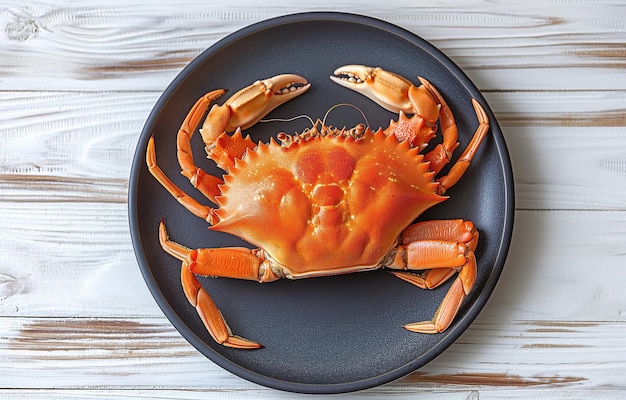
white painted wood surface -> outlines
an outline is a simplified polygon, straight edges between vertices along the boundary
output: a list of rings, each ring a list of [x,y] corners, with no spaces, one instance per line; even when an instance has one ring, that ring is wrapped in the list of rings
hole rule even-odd
[[[492,298],[471,328],[438,359],[403,379],[371,390],[338,397],[417,399],[506,399],[513,398],[620,399],[626,395],[626,9],[624,1],[492,1],[382,2],[367,0],[351,3],[323,0],[308,4],[285,0],[209,2],[119,1],[64,1],[5,1],[0,4],[0,274],[0,399],[287,398],[304,397],[260,387],[222,370],[195,351],[165,319],[146,288],[133,255],[127,217],[128,176],[135,145],[146,117],[163,89],[188,62],[220,38],[244,26],[273,16],[302,11],[327,10],[362,13],[398,24],[432,42],[464,69],[485,95],[503,129],[513,161],[517,207],[513,242],[505,270]]]

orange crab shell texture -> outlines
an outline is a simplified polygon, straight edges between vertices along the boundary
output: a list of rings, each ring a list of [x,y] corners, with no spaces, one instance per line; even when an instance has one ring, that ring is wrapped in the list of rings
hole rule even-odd
[[[271,259],[281,266],[286,276],[292,278],[333,274],[378,268],[386,255],[395,246],[399,234],[425,210],[447,198],[435,193],[437,183],[418,149],[410,147],[407,141],[399,142],[394,135],[387,136],[380,129],[375,133],[368,129],[360,139],[331,135],[314,137],[282,146],[273,140],[250,150],[227,171],[218,201],[219,208],[215,213],[219,220],[211,229],[231,233],[265,250]]]

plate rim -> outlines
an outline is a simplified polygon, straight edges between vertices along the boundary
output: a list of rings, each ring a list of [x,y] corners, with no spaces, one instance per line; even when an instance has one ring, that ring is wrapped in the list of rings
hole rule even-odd
[[[179,72],[163,92],[153,107],[141,131],[131,165],[128,193],[128,207],[130,231],[133,248],[141,273],[153,297],[166,317],[178,332],[198,351],[220,367],[248,381],[279,390],[309,394],[334,394],[358,391],[378,386],[399,379],[429,363],[454,343],[477,317],[491,296],[502,273],[512,240],[515,211],[514,183],[512,165],[503,134],[491,109],[482,94],[465,73],[445,54],[429,42],[412,32],[384,20],[361,14],[330,11],[313,11],[287,14],[256,22],[227,35],[204,50]],[[504,202],[502,235],[493,268],[481,291],[486,296],[479,296],[463,316],[456,321],[458,334],[445,338],[417,359],[400,367],[366,379],[339,383],[316,383],[292,382],[267,376],[244,367],[212,349],[192,331],[168,303],[163,293],[159,288],[147,260],[140,236],[137,191],[139,176],[138,169],[145,167],[145,148],[153,121],[158,118],[173,91],[183,82],[210,56],[237,41],[261,31],[290,24],[317,21],[331,21],[362,25],[390,33],[419,47],[445,66],[460,82],[469,93],[483,104],[492,124],[491,136],[494,140],[502,169]],[[418,361],[424,358],[428,360],[424,363]],[[499,134],[494,134],[494,126]]]

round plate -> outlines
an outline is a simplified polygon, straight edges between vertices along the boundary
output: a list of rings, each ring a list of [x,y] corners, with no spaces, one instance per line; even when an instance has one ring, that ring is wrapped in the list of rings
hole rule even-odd
[[[212,361],[239,376],[268,387],[304,393],[337,393],[365,389],[397,379],[428,363],[453,343],[477,316],[491,294],[501,272],[509,246],[513,222],[514,202],[511,166],[502,133],[480,92],[456,65],[426,41],[394,25],[368,17],[341,13],[305,13],[285,16],[257,23],[234,33],[210,47],[187,66],[167,88],[150,115],[139,140],[132,168],[129,192],[130,227],[137,260],[149,288],[168,319],[191,344]],[[228,88],[231,94],[255,81],[282,73],[295,73],[306,77],[313,86],[307,93],[273,111],[267,118],[287,118],[305,114],[316,120],[337,103],[349,103],[360,107],[373,127],[385,127],[394,116],[363,96],[334,84],[329,78],[335,68],[348,64],[380,66],[416,81],[417,74],[426,78],[440,90],[456,116],[461,150],[466,146],[478,123],[470,101],[474,97],[486,108],[492,128],[463,179],[448,192],[450,199],[420,216],[420,220],[462,218],[473,221],[480,232],[477,284],[463,304],[453,324],[445,333],[430,335],[413,333],[402,328],[403,324],[431,319],[451,283],[434,290],[422,290],[383,271],[293,281],[285,280],[264,284],[231,279],[201,278],[202,283],[213,298],[235,333],[265,345],[261,350],[236,350],[217,345],[210,337],[193,307],[186,300],[180,284],[180,262],[163,252],[158,242],[158,223],[164,217],[171,239],[190,248],[250,245],[233,236],[207,230],[207,223],[186,211],[149,173],[144,160],[148,138],[154,134],[159,165],[175,183],[199,200],[208,203],[181,174],[176,157],[176,135],[181,122],[196,100],[211,89]],[[246,131],[255,139],[266,141],[277,132],[303,131],[310,123],[304,118],[289,122],[260,123]],[[331,112],[327,124],[352,126],[363,121],[360,112],[344,106]],[[199,134],[192,139],[197,162],[209,173],[224,174],[207,160]],[[381,214],[371,218],[386,218]]]

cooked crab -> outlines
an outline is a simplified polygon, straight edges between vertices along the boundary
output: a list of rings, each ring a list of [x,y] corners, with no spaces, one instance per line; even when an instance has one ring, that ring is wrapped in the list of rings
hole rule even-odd
[[[222,178],[207,174],[194,163],[189,140],[212,102],[225,91],[215,90],[198,100],[185,119],[178,133],[178,157],[183,175],[217,207],[201,204],[174,184],[157,165],[153,138],[148,142],[146,158],[150,172],[184,207],[210,224],[210,229],[229,233],[242,238],[258,248],[211,248],[189,249],[169,239],[163,221],[160,225],[160,243],[165,251],[182,261],[181,276],[183,290],[215,341],[226,346],[246,349],[262,347],[259,343],[233,334],[215,303],[195,275],[234,278],[268,282],[283,278],[295,279],[342,274],[386,268],[397,276],[421,288],[434,288],[457,275],[432,320],[406,324],[405,329],[423,333],[442,332],[451,324],[464,299],[472,289],[476,276],[475,250],[479,234],[471,221],[457,220],[414,222],[423,211],[447,199],[444,193],[458,181],[467,169],[489,128],[487,115],[478,102],[472,100],[479,124],[469,144],[444,176],[437,177],[458,145],[456,124],[450,109],[436,88],[421,77],[419,87],[392,72],[358,65],[349,65],[337,69],[331,78],[339,84],[364,94],[388,110],[399,113],[398,121],[376,131],[360,126],[350,129],[332,128],[319,123],[299,134],[280,134],[277,141],[256,144],[248,137],[243,137],[241,131],[257,122],[273,109],[305,92],[311,85],[298,75],[282,75],[256,82],[236,93],[223,104],[211,107],[200,131],[209,157],[226,172]],[[425,154],[421,154],[438,129],[439,120],[443,141]],[[267,234],[268,225],[272,227],[272,235]]]

